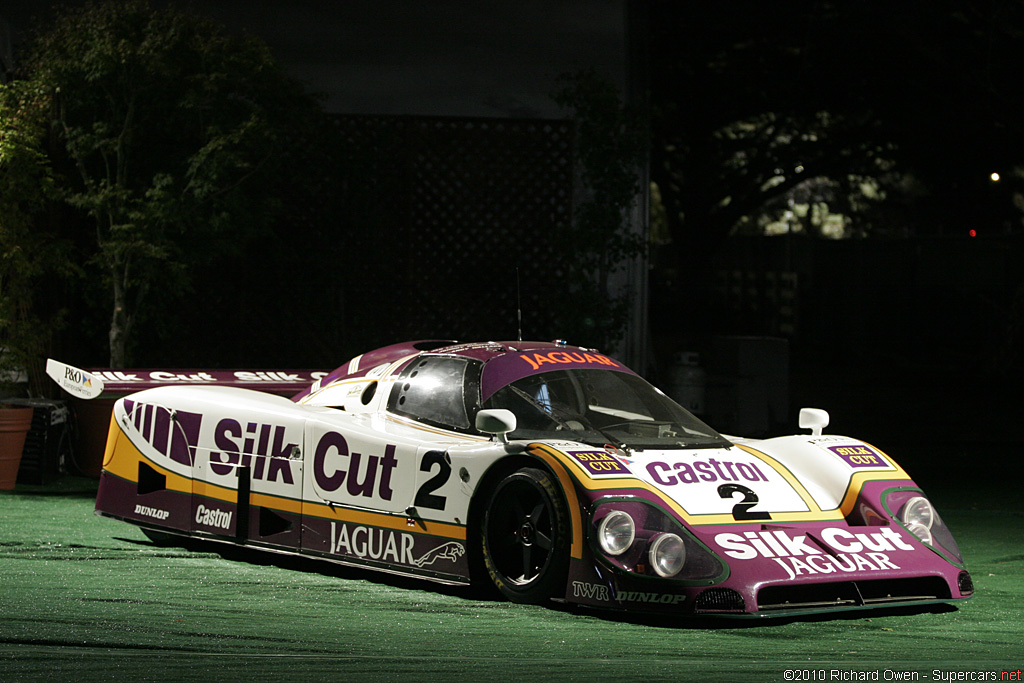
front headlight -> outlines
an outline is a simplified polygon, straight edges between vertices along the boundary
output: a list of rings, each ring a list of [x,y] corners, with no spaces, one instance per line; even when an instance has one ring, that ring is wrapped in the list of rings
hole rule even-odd
[[[604,552],[614,556],[620,555],[630,548],[635,537],[635,523],[629,514],[620,510],[613,510],[603,518],[598,527],[598,542]]]
[[[684,542],[679,536],[673,533],[664,533],[657,536],[651,544],[648,554],[651,567],[659,576],[667,578],[674,576],[682,569],[686,559],[686,551]]]
[[[658,506],[632,497],[613,498],[609,497],[596,502],[592,515],[589,536],[592,550],[600,562],[621,571],[652,577],[669,578],[685,582],[703,582],[719,580],[728,575],[728,566],[669,513]]]
[[[935,520],[935,512],[930,502],[922,496],[915,496],[906,502],[900,512],[901,521],[905,527],[922,541],[929,544],[933,544],[933,538],[931,530]]]
[[[935,507],[923,493],[915,487],[899,487],[884,491],[880,499],[887,513],[922,542],[936,551],[958,566],[962,566],[963,560],[956,542]]]

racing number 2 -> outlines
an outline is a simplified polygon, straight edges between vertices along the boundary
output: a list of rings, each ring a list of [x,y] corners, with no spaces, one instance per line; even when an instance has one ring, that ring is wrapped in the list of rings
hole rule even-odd
[[[423,508],[438,510],[443,510],[446,503],[446,497],[433,493],[449,481],[452,469],[446,451],[429,451],[424,454],[419,467],[421,472],[430,472],[436,464],[439,470],[418,489],[414,501],[414,507]]]
[[[755,492],[746,486],[733,483],[719,485],[717,491],[721,498],[732,498],[735,493],[742,493],[743,500],[735,504],[732,509],[733,518],[738,521],[771,520],[770,513],[760,511],[754,512],[750,510],[760,501]]]

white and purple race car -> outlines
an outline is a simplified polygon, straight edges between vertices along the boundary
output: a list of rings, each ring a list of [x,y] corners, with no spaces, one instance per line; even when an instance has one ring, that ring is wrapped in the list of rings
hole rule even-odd
[[[555,600],[590,606],[678,615],[778,616],[837,610],[953,602],[971,597],[974,587],[957,545],[929,499],[894,460],[877,448],[854,438],[822,434],[828,418],[822,410],[801,410],[800,426],[811,433],[760,440],[722,436],[619,362],[593,350],[558,343],[429,341],[393,345],[356,357],[291,399],[254,390],[220,386],[162,386],[127,395],[114,405],[97,499],[96,513],[138,525],[155,542],[191,537],[312,557],[447,583],[491,585],[513,602],[538,603]]]

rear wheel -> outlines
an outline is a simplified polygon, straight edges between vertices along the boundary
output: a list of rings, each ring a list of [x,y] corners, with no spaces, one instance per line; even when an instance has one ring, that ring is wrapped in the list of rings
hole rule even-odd
[[[569,559],[570,528],[565,502],[552,476],[545,471],[535,468],[522,468],[502,479],[494,489],[488,501],[481,530],[481,547],[485,566],[490,579],[503,595],[514,602],[538,604],[564,592]]]

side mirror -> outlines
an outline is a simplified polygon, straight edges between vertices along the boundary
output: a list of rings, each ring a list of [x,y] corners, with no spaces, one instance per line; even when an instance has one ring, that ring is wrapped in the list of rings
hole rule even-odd
[[[812,436],[821,436],[823,429],[829,424],[829,415],[825,410],[812,408],[802,408],[799,413],[798,425],[802,429],[810,429]]]
[[[476,416],[475,425],[478,431],[498,437],[500,441],[507,442],[507,433],[515,430],[517,425],[517,420],[515,414],[509,410],[505,409],[485,409],[479,411]]]

